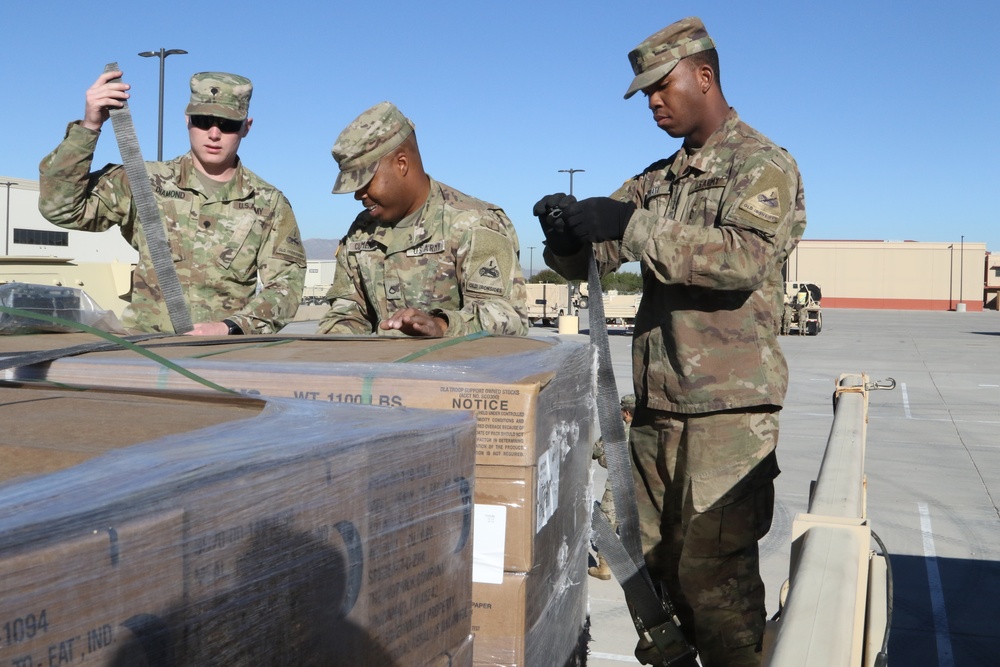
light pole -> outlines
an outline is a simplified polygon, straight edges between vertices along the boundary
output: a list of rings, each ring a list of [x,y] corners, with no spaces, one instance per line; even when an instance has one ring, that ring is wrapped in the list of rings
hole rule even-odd
[[[960,284],[960,293],[959,304],[964,303],[963,295],[964,279],[964,235],[961,236],[960,251],[960,272],[959,270],[960,278],[959,282]]]
[[[158,126],[158,138],[157,161],[162,161],[163,125],[163,107],[164,85],[164,65],[166,57],[173,55],[187,54],[187,51],[179,49],[164,50],[162,47],[159,51],[152,51],[142,52],[137,55],[144,57],[158,57],[160,65],[159,70],[159,103]]]
[[[535,248],[535,246],[529,246],[529,274],[527,282],[530,282],[533,272],[533,251]]]
[[[10,190],[11,186],[19,184],[16,182],[12,182],[8,181],[1,184],[7,187],[6,198],[6,212],[5,235],[5,256],[9,256],[10,221]]]
[[[575,169],[572,168],[568,169],[563,169],[557,170],[561,173],[569,173],[570,182],[569,195],[572,196],[573,194],[573,173],[583,172],[586,170],[580,169]]]
[[[953,310],[953,281],[954,277],[953,268],[953,254],[954,248],[952,243],[948,247],[950,251],[949,276],[949,311]]]

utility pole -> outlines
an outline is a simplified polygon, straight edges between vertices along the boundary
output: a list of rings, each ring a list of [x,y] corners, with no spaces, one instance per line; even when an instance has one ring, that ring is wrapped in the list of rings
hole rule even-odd
[[[573,194],[573,174],[576,173],[583,172],[586,170],[580,169],[569,168],[571,169],[563,169],[557,170],[561,173],[568,173],[570,181],[569,194],[571,197]]]
[[[530,282],[533,274],[533,251],[535,248],[535,246],[529,246],[529,269],[527,282]]]
[[[179,49],[164,50],[162,47],[159,51],[152,51],[142,52],[137,55],[144,57],[158,57],[160,65],[159,68],[159,103],[158,126],[158,138],[157,161],[162,161],[163,127],[163,108],[164,86],[164,65],[166,57],[173,55],[178,55],[187,54],[187,51]]]

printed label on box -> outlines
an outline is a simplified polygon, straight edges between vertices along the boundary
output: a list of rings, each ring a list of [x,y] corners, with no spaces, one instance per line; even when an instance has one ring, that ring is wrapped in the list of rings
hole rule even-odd
[[[487,505],[475,503],[473,549],[473,582],[495,584],[503,583],[507,507],[502,505]]]

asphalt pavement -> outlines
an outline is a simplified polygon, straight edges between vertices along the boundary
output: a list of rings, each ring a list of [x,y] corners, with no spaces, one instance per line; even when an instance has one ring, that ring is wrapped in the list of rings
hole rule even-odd
[[[819,336],[782,336],[781,345],[789,364],[790,384],[782,414],[778,454],[782,473],[776,481],[775,520],[771,531],[761,542],[762,572],[768,591],[768,615],[777,611],[777,591],[788,575],[791,520],[806,509],[809,487],[820,466],[833,418],[831,396],[841,373],[867,373],[872,380],[895,378],[895,390],[870,392],[866,464],[868,517],[890,553],[895,587],[888,664],[900,666],[991,666],[1000,664],[1000,508],[1000,313],[887,311],[827,309]],[[589,667],[614,667],[638,663],[632,655],[635,637],[618,583],[588,578],[592,637]],[[611,353],[620,395],[631,391],[630,336],[611,336]],[[593,488],[598,499],[603,490],[604,470],[595,465]],[[581,330],[588,326],[583,312]]]
[[[782,473],[776,481],[775,517],[771,532],[761,541],[762,573],[767,586],[768,614],[776,612],[778,588],[788,576],[791,520],[806,509],[809,486],[818,471],[832,422],[832,395],[840,374],[866,373],[874,380],[895,378],[896,389],[870,393],[866,464],[868,513],[872,529],[883,539],[891,557],[895,588],[888,664],[907,667],[995,666],[1000,662],[1000,508],[1000,313],[890,311],[826,309],[822,333],[816,336],[784,336],[780,342],[791,371],[789,389],[782,414],[778,455]],[[632,655],[635,636],[618,583],[588,578],[592,640],[589,667],[616,667],[639,664]],[[611,355],[619,394],[631,393],[631,336],[610,336]],[[586,339],[587,312],[580,312],[580,334],[559,334],[552,328],[532,328],[532,336],[571,335]],[[602,495],[605,471],[595,464],[592,485],[596,498]],[[314,332],[315,322],[293,324],[288,332]]]

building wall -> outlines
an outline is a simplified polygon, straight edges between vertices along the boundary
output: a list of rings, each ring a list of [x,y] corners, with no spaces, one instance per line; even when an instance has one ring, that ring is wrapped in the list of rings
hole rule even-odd
[[[788,261],[788,280],[811,282],[821,286],[823,307],[922,310],[956,310],[962,302],[968,311],[982,311],[984,303],[984,270],[987,254],[985,244],[968,242],[940,243],[877,241],[823,241],[803,240]]]
[[[80,262],[110,262],[135,263],[139,254],[121,236],[120,231],[116,228],[97,233],[77,231],[68,231],[68,246],[14,243],[14,229],[53,231],[65,231],[44,219],[38,211],[39,181],[13,177],[0,176],[0,213],[3,217],[6,239],[0,249],[1,254],[8,256],[43,257],[58,257]],[[16,183],[8,188],[4,184],[9,182]]]
[[[1000,253],[987,254],[986,260],[985,291],[985,306],[986,308],[1000,311]]]
[[[983,310],[984,304],[997,309],[997,294],[1000,290],[1000,254],[988,254],[984,243],[961,242],[945,243],[803,240],[788,261],[788,280],[815,283],[822,288],[824,307],[925,310],[955,310],[961,301],[969,311]],[[68,246],[27,245],[13,242],[13,229],[60,230],[42,217],[38,211],[38,181],[0,175],[0,215],[4,216],[6,240],[0,250],[5,256],[58,257],[80,262],[119,262],[129,264],[137,261],[137,252],[124,241],[117,228],[99,233],[69,231]],[[332,272],[335,261],[311,262],[306,285],[319,292]],[[3,185],[8,182],[16,183],[9,188]]]

